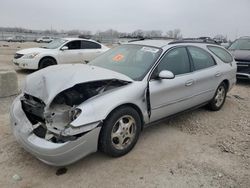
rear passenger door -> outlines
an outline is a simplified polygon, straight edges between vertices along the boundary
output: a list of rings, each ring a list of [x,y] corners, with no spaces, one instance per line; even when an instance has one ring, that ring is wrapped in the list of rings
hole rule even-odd
[[[81,62],[83,63],[91,61],[93,59],[102,53],[102,46],[99,44],[91,41],[87,41],[83,40],[81,42]]]
[[[222,74],[220,70],[211,54],[209,53],[205,50],[201,48],[193,46],[188,46],[187,48],[189,52],[193,68],[194,73],[193,71],[194,78],[196,83],[194,89],[195,94],[194,97],[195,100],[193,102],[197,105],[208,101],[212,99],[219,83],[220,82],[220,78]]]

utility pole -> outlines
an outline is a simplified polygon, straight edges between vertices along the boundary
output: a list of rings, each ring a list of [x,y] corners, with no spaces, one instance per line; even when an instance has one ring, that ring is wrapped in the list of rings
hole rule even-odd
[[[51,30],[50,34],[52,35],[52,23],[51,26]]]

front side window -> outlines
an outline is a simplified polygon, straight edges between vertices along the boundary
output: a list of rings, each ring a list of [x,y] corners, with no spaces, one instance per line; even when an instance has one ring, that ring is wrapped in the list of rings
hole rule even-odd
[[[187,73],[191,72],[190,64],[188,55],[187,51],[185,47],[179,47],[172,50],[165,55],[159,64],[157,68],[157,72],[159,73],[163,70],[167,70],[171,71],[174,75],[178,75]],[[155,72],[154,74],[156,74]]]
[[[72,41],[66,44],[65,46],[67,46],[69,50],[76,50],[81,49],[81,41],[79,40],[75,41]]]
[[[81,41],[81,49],[100,49],[101,47],[101,45],[97,43],[89,41]]]
[[[194,70],[199,70],[207,68],[215,65],[215,62],[213,58],[209,53],[202,49],[197,47],[188,47],[188,49],[192,59],[194,67]]]
[[[213,53],[224,62],[227,63],[229,63],[233,61],[233,57],[225,50],[222,48],[214,46],[208,46],[208,49]]]
[[[154,47],[151,47],[139,45],[126,44],[128,45],[122,45],[115,48],[109,50],[105,53],[104,54],[99,56],[93,60],[88,64],[92,65],[97,66],[104,68],[121,73],[129,77],[134,80],[142,80],[158,58],[162,52],[162,49]]]

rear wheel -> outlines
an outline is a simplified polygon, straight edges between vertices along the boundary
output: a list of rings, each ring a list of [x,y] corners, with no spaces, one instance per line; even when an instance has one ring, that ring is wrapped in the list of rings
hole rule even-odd
[[[40,61],[39,65],[39,69],[43,69],[44,68],[52,65],[56,65],[56,61],[54,59],[50,58],[44,58]]]
[[[126,154],[127,153],[134,147],[139,137],[140,132],[141,128],[141,122],[140,117],[136,110],[130,107],[122,107],[113,112],[110,116],[106,119],[100,134],[99,143],[99,149],[110,156],[115,157],[119,157]]]
[[[221,109],[225,101],[227,92],[227,88],[224,82],[220,84],[217,89],[215,95],[211,101],[208,105],[209,109],[215,111],[217,111]]]

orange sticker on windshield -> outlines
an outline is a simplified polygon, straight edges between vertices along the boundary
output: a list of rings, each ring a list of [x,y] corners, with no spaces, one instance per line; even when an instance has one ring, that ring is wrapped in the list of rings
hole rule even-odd
[[[117,55],[113,57],[113,61],[114,61],[118,62],[123,60],[124,59],[124,55],[121,54],[117,54]]]

